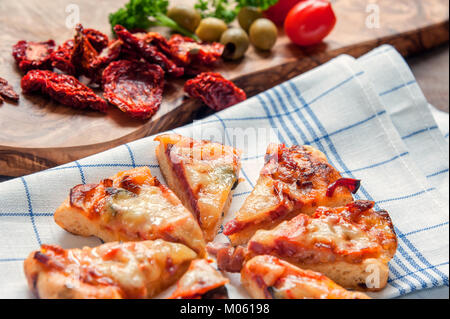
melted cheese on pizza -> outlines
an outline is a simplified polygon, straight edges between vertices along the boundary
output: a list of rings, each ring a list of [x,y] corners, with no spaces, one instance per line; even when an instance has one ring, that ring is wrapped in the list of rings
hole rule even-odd
[[[171,284],[179,278],[186,269],[191,261],[196,257],[196,253],[182,244],[169,243],[162,240],[150,241],[119,243],[115,242],[104,244],[95,248],[71,249],[65,250],[57,246],[43,245],[40,251],[34,252],[26,259],[24,266],[26,275],[31,289],[35,290],[41,298],[147,298],[153,296]]]
[[[159,238],[185,244],[195,250],[202,256],[206,250],[201,230],[196,221],[190,213],[181,203],[175,195],[166,187],[158,182],[156,178],[152,177],[148,168],[140,168],[124,172],[114,177],[88,187],[86,191],[81,191],[77,188],[86,188],[86,185],[80,185],[72,189],[70,199],[61,206],[55,214],[55,221],[61,226],[70,232],[87,236],[92,235],[98,236],[105,241],[127,240],[151,240]],[[84,225],[84,231],[80,231],[80,224]]]
[[[119,190],[119,195],[114,195],[107,198],[105,212],[101,217],[109,227],[119,229],[123,228],[132,234],[147,233],[152,233],[153,228],[166,228],[172,225],[180,225],[186,218],[186,210],[181,204],[175,205],[165,198],[162,191],[159,187],[153,187],[145,186],[141,188],[139,195],[124,191]]]
[[[273,256],[264,255],[255,257],[247,262],[244,266],[241,272],[242,281],[244,286],[253,298],[264,299],[368,299],[369,297],[362,293],[350,292],[338,285],[328,278],[319,273],[307,270],[303,270]]]
[[[365,259],[376,258],[386,261],[393,257],[397,246],[396,236],[389,216],[382,212],[375,212],[372,208],[374,203],[366,201],[357,201],[344,207],[336,208],[320,208],[312,217],[302,214],[289,221],[284,222],[272,230],[268,231],[258,231],[249,243],[248,248],[251,255],[271,254],[303,264],[329,263],[339,261],[358,263]],[[368,224],[368,220],[373,221]]]
[[[324,219],[312,219],[305,228],[305,233],[310,234],[304,238],[297,238],[297,240],[305,240],[305,245],[313,245],[317,243],[327,244],[336,246],[336,252],[346,252],[359,251],[365,249],[370,249],[371,247],[375,247],[379,244],[373,242],[369,235],[362,230],[352,224],[337,220],[332,217]]]

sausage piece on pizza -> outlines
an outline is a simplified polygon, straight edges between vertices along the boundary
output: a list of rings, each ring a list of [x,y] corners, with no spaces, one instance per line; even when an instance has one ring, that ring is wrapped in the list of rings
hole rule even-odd
[[[38,297],[46,299],[98,299],[149,298],[157,294],[174,283],[186,270],[191,262],[197,255],[193,250],[181,244],[171,243],[161,240],[122,243],[114,242],[104,244],[95,248],[71,249],[65,250],[58,246],[48,245],[42,245],[41,249],[31,253],[24,263],[24,270],[30,289],[36,293]]]
[[[257,232],[248,243],[246,259],[259,255],[272,255],[294,264],[301,268],[320,272],[345,288],[375,291],[382,289],[387,283],[389,272],[388,263],[394,256],[397,246],[397,238],[389,214],[385,211],[377,211],[373,210],[374,202],[368,201],[356,201],[343,207],[335,208],[320,207],[312,216],[301,214],[289,221],[285,221],[272,230],[262,230]]]
[[[240,167],[240,152],[231,147],[208,141],[200,141],[174,134],[165,134],[155,138],[160,144],[156,150],[156,155],[160,164],[161,170],[170,188],[174,191],[184,204],[196,217],[203,231],[207,242],[212,241],[216,235],[221,224],[223,215],[228,211],[232,197],[232,191],[238,183]]]
[[[228,236],[233,245],[245,244],[258,229],[271,229],[283,221],[292,218],[300,213],[310,215],[320,206],[335,207],[345,205],[353,200],[351,192],[348,187],[335,183],[341,179],[341,175],[328,163],[327,159],[323,153],[309,146],[293,146],[289,148],[283,145],[270,144],[266,152],[265,165],[261,171],[260,176],[255,187],[233,219],[225,225],[224,234]],[[333,185],[333,193],[327,190]]]
[[[207,259],[197,259],[192,262],[188,270],[177,283],[177,288],[171,296],[170,299],[228,299],[228,295],[227,288],[224,286],[230,281],[213,267]]]
[[[185,244],[201,256],[205,255],[205,244],[202,232],[197,222],[172,191],[152,176],[149,167],[141,167],[121,172],[96,184],[78,185],[71,189],[69,197],[56,211],[54,217],[56,223],[66,230],[74,234],[85,236],[97,236],[106,242],[115,241],[133,241],[163,239],[167,241]]]
[[[352,292],[343,288],[322,274],[309,270],[304,270],[284,261],[272,256],[266,255],[261,255],[253,258],[246,263],[241,271],[241,279],[242,283],[252,298],[259,299],[371,299],[362,292]]]

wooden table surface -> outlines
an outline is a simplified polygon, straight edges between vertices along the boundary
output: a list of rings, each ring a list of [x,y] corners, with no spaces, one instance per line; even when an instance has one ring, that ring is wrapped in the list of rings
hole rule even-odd
[[[443,46],[421,55],[411,58],[407,60],[415,76],[429,103],[433,105],[437,108],[448,113],[449,111],[449,44]]]
[[[65,107],[38,94],[22,95],[17,105],[3,105],[0,109],[0,175],[19,176],[76,160],[146,136],[151,135],[189,123],[199,115],[203,115],[208,110],[199,100],[187,99],[183,91],[184,79],[167,81],[163,100],[159,111],[148,121],[140,121],[124,116],[117,108],[111,107],[107,115]],[[344,53],[357,57],[385,43],[393,45],[404,56],[411,56],[428,50],[449,41],[447,0],[376,0],[383,20],[390,23],[380,23],[378,28],[367,27],[367,0],[337,0],[333,5],[338,21],[334,30],[322,44],[303,48],[293,45],[280,28],[276,48],[270,52],[261,52],[250,48],[244,60],[231,62],[220,61],[214,70],[232,80],[250,96],[261,92],[317,66],[336,56]],[[16,0],[0,2],[0,27],[4,32],[0,33],[0,74],[5,78],[19,91],[20,77],[10,52],[12,46],[18,39],[37,40],[52,38],[59,44],[73,35],[73,29],[67,26],[69,16],[62,8],[75,3],[80,11],[79,19],[85,25],[108,33],[110,26],[106,18],[107,14],[124,4],[128,0],[115,0],[95,2],[87,0]],[[171,0],[171,3],[194,3],[195,0]]]
[[[407,61],[411,68],[426,97],[430,103],[442,111],[449,112],[449,46],[448,44],[425,53],[409,58]],[[0,182],[5,181],[12,178],[5,176],[0,176]]]

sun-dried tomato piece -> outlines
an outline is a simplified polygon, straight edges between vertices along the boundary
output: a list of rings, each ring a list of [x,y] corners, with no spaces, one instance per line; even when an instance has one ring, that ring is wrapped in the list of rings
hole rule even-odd
[[[210,65],[216,62],[222,55],[224,47],[221,43],[200,43],[188,37],[177,34],[174,34],[168,42],[171,56],[176,62],[184,66],[194,65]]]
[[[160,66],[142,61],[137,61],[119,60],[111,63],[103,72],[103,80],[104,96],[106,100],[120,109],[133,117],[145,119],[150,117],[158,110],[162,100],[163,89],[164,85],[164,71]]]
[[[32,69],[52,69],[52,66],[50,56],[53,51],[55,46],[55,42],[53,40],[49,40],[45,42],[18,41],[13,47],[13,52],[12,54],[16,61],[20,70],[26,72]]]
[[[359,190],[361,183],[361,181],[356,179],[346,178],[340,178],[328,187],[326,194],[328,197],[332,197],[336,188],[340,186],[342,186],[348,188],[348,190],[354,194]]]
[[[219,111],[246,100],[246,95],[244,91],[236,86],[231,81],[227,80],[217,73],[207,72],[199,74],[196,78],[186,81],[184,88],[185,92],[194,98],[199,98],[207,105],[214,110]]]
[[[165,55],[159,51],[157,47],[147,42],[145,38],[141,38],[131,33],[123,27],[119,25],[115,25],[114,29],[119,39],[121,39],[126,46],[135,51],[144,59],[150,63],[157,64],[162,67],[165,72],[169,75],[175,77],[181,77],[184,73],[184,69],[176,65],[175,62],[170,59]]]
[[[87,37],[84,33],[83,27],[79,24],[76,28],[76,34],[74,40],[74,47],[72,52],[71,61],[75,67],[77,71],[77,75],[84,75],[91,79],[94,82],[98,82],[100,77],[98,73],[97,64],[97,59],[99,54],[90,42]]]
[[[78,81],[75,77],[68,75],[55,73],[55,72],[44,70],[31,70],[22,78],[21,85],[24,93],[29,93],[39,91],[60,103],[69,106],[82,109],[90,107],[90,108],[104,112],[106,111],[108,106],[105,100],[96,95],[93,90]]]
[[[108,37],[99,31],[92,29],[84,29],[81,25],[77,26],[78,46],[75,58],[75,62],[78,63],[87,64],[88,73],[98,73],[93,71],[93,67],[97,66],[107,60],[112,61],[110,58],[111,53],[109,47]],[[51,55],[52,66],[68,74],[76,76],[78,72],[76,67],[72,62],[72,58],[75,46],[74,39],[69,39],[61,45]],[[97,61],[95,56],[100,54],[102,61]],[[88,40],[90,46],[84,42]],[[91,48],[93,48],[97,53],[96,55]],[[118,59],[118,52],[116,57]],[[91,65],[88,64],[90,60]]]
[[[142,39],[147,43],[156,46],[160,51],[166,55],[166,56],[171,57],[171,47],[168,41],[164,36],[157,32],[150,32],[146,33],[142,33]]]
[[[103,72],[104,68],[112,62],[120,59],[121,53],[122,55],[123,46],[122,42],[119,40],[115,40],[111,42],[110,42],[108,46],[102,50],[100,54],[98,55],[96,59],[92,64],[92,66],[98,70],[100,75]]]
[[[77,32],[75,36],[74,45],[71,55],[71,60],[70,60],[76,71],[76,75],[83,75],[87,77],[91,80],[91,83],[101,84],[102,73],[108,64],[119,58],[121,51],[122,43],[116,40],[104,47],[101,52],[97,52],[88,36],[80,23],[76,28]],[[94,31],[93,29],[87,29]]]
[[[76,75],[76,70],[75,66],[71,63],[72,54],[74,46],[74,39],[69,39],[57,48],[51,55],[52,66],[62,71],[71,75]]]
[[[8,81],[0,77],[0,105],[3,101],[3,98],[5,98],[9,99],[13,101],[17,101],[19,100],[19,96],[14,90],[12,86],[8,84]]]
[[[140,55],[135,51],[129,47],[122,44],[124,43],[120,40],[116,40],[119,41],[121,44],[119,60],[140,60]]]
[[[109,42],[108,36],[99,31],[94,29],[87,28],[82,31],[85,36],[86,36],[88,40],[97,52],[100,52],[108,46]]]

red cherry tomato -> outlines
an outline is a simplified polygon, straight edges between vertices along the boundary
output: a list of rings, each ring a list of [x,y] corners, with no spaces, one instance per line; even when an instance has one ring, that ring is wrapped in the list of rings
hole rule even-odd
[[[299,3],[291,9],[286,18],[284,26],[285,31],[291,41],[298,45],[305,46],[320,43],[333,29],[336,23],[336,17],[329,1],[323,0],[308,0]]]
[[[269,19],[276,24],[282,26],[284,22],[286,17],[291,9],[299,2],[302,1],[306,1],[304,0],[279,0],[276,4],[272,6],[264,12],[265,17]]]

